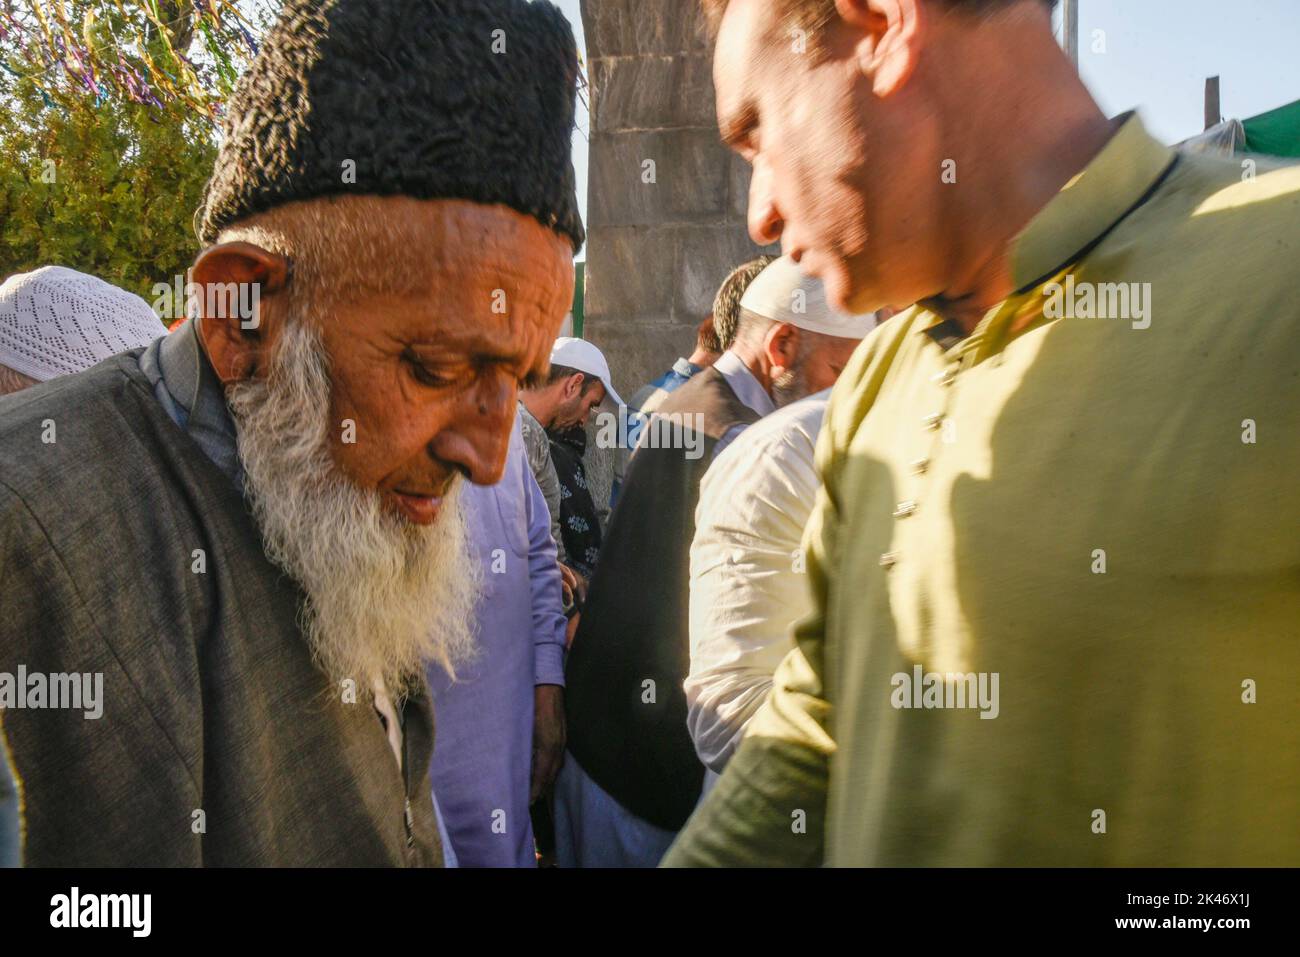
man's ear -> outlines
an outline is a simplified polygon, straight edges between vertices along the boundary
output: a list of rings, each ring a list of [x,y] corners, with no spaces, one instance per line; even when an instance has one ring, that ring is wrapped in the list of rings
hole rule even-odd
[[[573,400],[581,395],[584,376],[582,373],[574,373],[564,379],[563,396],[565,400]]]
[[[859,69],[871,84],[873,95],[882,98],[888,97],[902,88],[916,67],[924,23],[918,0],[835,0],[838,14],[843,21],[861,35],[856,47]]]
[[[778,322],[769,329],[764,340],[764,348],[770,367],[773,378],[793,368],[797,358],[800,332],[798,328],[790,323]]]
[[[252,377],[262,364],[273,337],[265,321],[265,300],[284,291],[289,281],[290,262],[286,257],[247,242],[232,242],[209,247],[200,254],[191,269],[191,281],[197,288],[200,321],[198,328],[201,342],[222,384],[229,384]]]

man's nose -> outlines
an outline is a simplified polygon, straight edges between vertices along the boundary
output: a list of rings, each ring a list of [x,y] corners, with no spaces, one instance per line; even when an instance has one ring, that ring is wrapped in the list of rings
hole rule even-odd
[[[467,391],[462,398],[454,418],[429,445],[429,452],[435,458],[461,467],[470,480],[479,485],[491,485],[499,481],[504,472],[516,411],[517,385],[509,376],[495,376],[491,382],[480,382],[476,388]]]
[[[752,239],[759,245],[767,245],[777,242],[780,238],[784,224],[782,216],[777,208],[772,187],[772,175],[769,167],[761,154],[754,159],[749,191],[748,218],[748,228]]]

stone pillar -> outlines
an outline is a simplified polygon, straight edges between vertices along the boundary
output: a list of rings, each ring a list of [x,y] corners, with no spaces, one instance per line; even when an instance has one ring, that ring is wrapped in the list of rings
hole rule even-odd
[[[693,328],[708,312],[719,284],[732,268],[762,251],[749,240],[745,223],[750,168],[721,145],[716,125],[712,76],[712,53],[697,0],[581,0],[586,43],[590,114],[584,337],[596,343],[608,357],[616,386],[625,398],[693,348]]]

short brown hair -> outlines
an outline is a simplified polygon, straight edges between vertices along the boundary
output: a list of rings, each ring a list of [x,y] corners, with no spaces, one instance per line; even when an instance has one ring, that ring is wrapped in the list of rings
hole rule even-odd
[[[592,384],[600,381],[599,377],[575,368],[557,364],[552,364],[545,384],[549,386],[561,380],[574,375],[581,375],[582,379],[579,392],[584,395]]]
[[[794,17],[797,22],[810,33],[815,33],[832,20],[836,13],[835,0],[776,0],[783,14]],[[936,0],[951,8],[959,9],[969,13],[983,13],[1018,2],[1018,0]],[[719,25],[730,0],[701,0],[710,36],[716,38]],[[1057,0],[1039,0],[1050,12],[1055,8]]]
[[[802,25],[810,28],[823,26],[835,13],[834,0],[776,0],[783,14],[793,14]],[[716,38],[721,21],[730,0],[701,0],[702,5],[710,38]]]
[[[770,255],[761,255],[737,267],[725,278],[716,295],[712,311],[715,334],[720,347],[719,351],[724,351],[730,347],[735,339],[740,319],[740,301],[750,282],[777,257]]]
[[[719,354],[723,351],[716,332],[712,312],[697,326],[696,343],[696,349],[711,354]]]

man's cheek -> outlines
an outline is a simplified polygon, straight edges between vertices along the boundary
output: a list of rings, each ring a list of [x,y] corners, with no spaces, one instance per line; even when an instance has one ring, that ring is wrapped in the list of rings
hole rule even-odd
[[[373,417],[365,417],[349,409],[341,409],[336,420],[329,424],[327,438],[330,451],[335,463],[346,478],[361,488],[374,488],[389,474],[394,471],[393,459],[400,456],[395,445],[395,436],[383,425],[378,424]]]
[[[823,367],[815,370],[813,375],[809,379],[808,386],[810,393],[818,392],[830,387],[834,384],[835,378],[833,373]]]
[[[351,428],[352,420],[345,419],[342,428],[333,431],[329,438],[329,446],[332,457],[339,470],[348,480],[360,486],[368,485],[367,464],[373,457],[373,450],[363,449],[356,437],[356,432]]]

